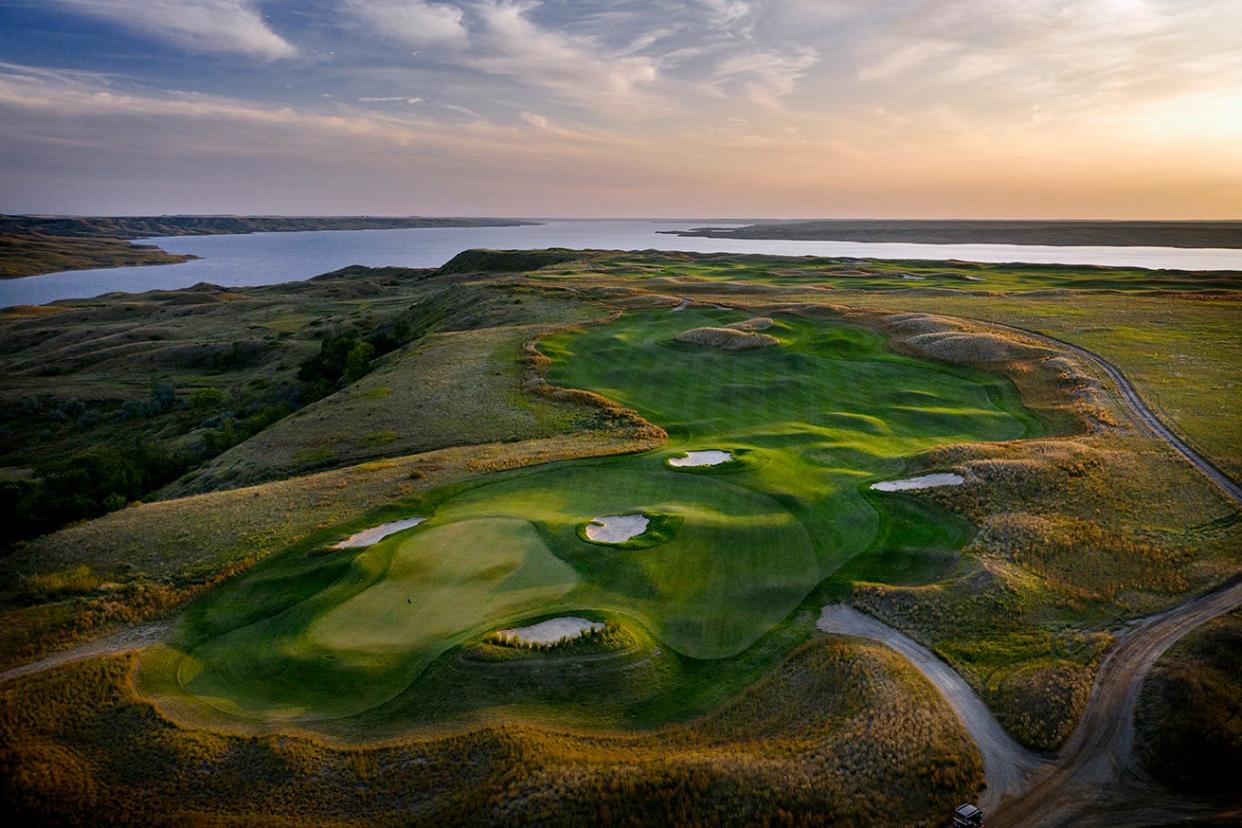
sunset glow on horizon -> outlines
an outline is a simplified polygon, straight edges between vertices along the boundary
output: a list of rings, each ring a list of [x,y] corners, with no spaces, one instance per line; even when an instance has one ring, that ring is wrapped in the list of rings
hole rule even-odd
[[[575,216],[1020,218],[1242,218],[1242,4],[1234,0],[891,0],[869,4],[839,0],[737,0],[585,2],[566,0],[356,0],[295,3],[282,0],[18,0],[0,5],[0,211],[111,214],[178,212],[212,213]]]

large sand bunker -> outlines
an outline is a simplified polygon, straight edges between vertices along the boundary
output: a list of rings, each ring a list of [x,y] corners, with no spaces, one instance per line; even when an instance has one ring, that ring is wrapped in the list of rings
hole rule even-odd
[[[640,514],[615,515],[596,517],[585,527],[585,534],[589,540],[602,543],[623,543],[642,534],[647,530],[649,522],[647,516]]]
[[[779,342],[776,338],[767,334],[756,333],[753,328],[730,327],[704,327],[688,330],[676,335],[676,340],[688,344],[706,346],[728,351],[744,350],[774,345]],[[749,323],[735,323],[740,326]],[[757,320],[747,320],[752,323]]]
[[[961,485],[964,481],[963,476],[953,473],[932,473],[925,475],[902,479],[878,482],[872,485],[871,488],[878,491],[888,492],[916,490],[947,486]]]
[[[338,549],[363,547],[375,544],[384,538],[418,525],[425,521],[425,517],[413,517],[383,524],[358,532],[339,542],[332,547]]]
[[[496,638],[505,643],[523,645],[547,646],[574,640],[588,634],[599,632],[605,630],[605,624],[578,617],[559,617],[523,627],[498,630],[495,634]]]
[[[669,458],[667,462],[671,467],[698,467],[719,465],[734,460],[732,454],[726,451],[718,450],[685,451],[684,456]]]

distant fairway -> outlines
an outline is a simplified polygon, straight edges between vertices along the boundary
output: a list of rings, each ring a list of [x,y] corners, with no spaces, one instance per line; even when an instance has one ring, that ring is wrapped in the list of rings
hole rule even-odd
[[[726,352],[676,341],[676,334],[695,327],[727,325],[745,318],[735,311],[690,309],[683,312],[629,313],[614,323],[546,339],[541,348],[552,360],[548,379],[557,385],[593,390],[635,409],[671,434],[666,449],[643,455],[559,463],[488,476],[430,493],[406,512],[428,516],[426,523],[367,549],[309,555],[297,547],[273,558],[197,603],[182,626],[176,654],[152,669],[152,686],[166,692],[184,692],[215,709],[246,718],[308,720],[349,716],[378,708],[415,684],[421,672],[450,648],[496,628],[560,612],[589,612],[634,620],[681,659],[716,660],[737,656],[781,622],[826,578],[840,570],[907,580],[938,565],[962,536],[960,522],[902,496],[866,492],[871,481],[901,475],[906,457],[931,447],[961,441],[1013,439],[1040,432],[1041,423],[1021,406],[1015,387],[1001,376],[895,355],[877,332],[851,325],[781,317],[769,331],[780,344],[748,351]],[[643,549],[610,548],[582,540],[576,529],[596,515],[637,513],[666,514],[682,519],[669,542]],[[669,469],[664,459],[692,449],[730,449],[740,460],[719,469]]]

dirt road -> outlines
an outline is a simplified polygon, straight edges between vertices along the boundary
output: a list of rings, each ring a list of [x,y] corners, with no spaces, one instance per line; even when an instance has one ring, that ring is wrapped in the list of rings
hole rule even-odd
[[[828,605],[823,608],[816,626],[824,632],[862,637],[885,644],[903,655],[939,689],[973,738],[983,756],[987,786],[980,799],[980,807],[987,813],[994,809],[1005,796],[1015,795],[1028,786],[1028,779],[1046,760],[1015,741],[961,676],[929,650],[903,633],[866,614],[846,605]]]
[[[54,654],[38,661],[26,664],[0,672],[0,683],[22,676],[39,672],[73,662],[102,655],[117,653],[141,648],[158,640],[170,630],[173,622],[169,620],[162,620],[125,629],[113,635],[85,643]]]
[[[1242,605],[1242,580],[1138,623],[1123,635],[1102,663],[1089,703],[1080,721],[1051,766],[1033,778],[1030,787],[1019,796],[1004,801],[990,821],[999,826],[1053,826],[1108,822],[1123,807],[1131,824],[1158,823],[1192,815],[1211,805],[1176,799],[1150,782],[1137,765],[1132,752],[1135,714],[1143,681],[1160,656],[1183,636],[1206,621]]]
[[[1040,332],[983,319],[976,319],[981,322],[1048,342],[1054,346],[1069,351],[1098,365],[1110,378],[1118,388],[1123,403],[1138,423],[1156,437],[1163,440],[1230,497],[1237,505],[1242,506],[1242,485],[1236,482],[1190,446],[1161,421],[1159,417],[1149,408],[1132,384],[1118,368],[1093,351]]]
[[[1145,776],[1133,759],[1134,717],[1143,681],[1161,654],[1198,625],[1242,605],[1242,579],[1130,626],[1104,660],[1082,718],[1058,755],[1044,757],[1017,745],[964,680],[944,662],[902,632],[845,605],[826,605],[816,626],[824,632],[860,636],[886,644],[908,658],[944,695],[983,752],[987,785],[980,802],[991,826],[1016,827],[1119,824],[1117,820],[1133,825],[1157,824],[1219,813],[1219,803],[1189,801],[1162,789]]]

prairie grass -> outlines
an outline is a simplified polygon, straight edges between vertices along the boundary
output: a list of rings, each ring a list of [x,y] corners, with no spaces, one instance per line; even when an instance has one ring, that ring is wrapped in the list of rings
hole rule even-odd
[[[1242,669],[1242,612],[1236,611],[1212,620],[1191,633],[1162,655],[1144,682],[1136,715],[1136,750],[1148,773],[1177,789],[1193,793],[1222,796],[1236,803],[1238,799],[1237,771],[1242,765],[1242,685],[1238,684]]]
[[[134,661],[125,656],[94,660],[18,680],[0,689],[0,767],[7,810],[16,819],[41,821],[145,821],[156,813],[178,822],[257,820],[287,824],[454,824],[482,819],[499,824],[761,823],[933,825],[958,802],[972,799],[983,778],[979,755],[941,698],[912,667],[883,647],[824,637],[795,651],[768,676],[699,721],[634,735],[540,729],[497,721],[485,728],[368,746],[340,747],[296,735],[232,737],[176,727],[135,696],[129,682]]]

